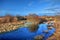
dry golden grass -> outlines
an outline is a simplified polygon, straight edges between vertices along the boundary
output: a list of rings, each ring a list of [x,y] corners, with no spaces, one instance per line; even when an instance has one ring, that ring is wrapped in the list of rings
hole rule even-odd
[[[11,23],[6,23],[0,24],[0,33],[9,32],[17,29],[23,25],[23,23],[19,22],[13,22]]]
[[[47,39],[48,40],[60,40],[60,21],[56,21],[55,23],[56,33],[55,31],[54,35]]]
[[[23,25],[24,24],[22,20],[21,22],[3,23],[3,24],[0,24],[0,34],[1,32],[6,32],[6,31],[14,30],[20,27],[18,27],[18,24],[20,26],[21,23]],[[57,21],[55,21],[55,28],[56,28],[56,32],[54,33],[54,35],[48,38],[47,40],[60,40],[60,21],[59,21],[60,18],[56,17],[52,18],[55,20],[57,19]],[[35,18],[34,19],[32,18],[32,19],[30,19],[28,18],[27,22],[31,21],[30,22],[33,22],[35,23],[38,24],[39,21],[38,21],[38,19],[36,21]],[[33,27],[33,28],[30,28],[31,31],[34,31],[36,28]],[[35,25],[32,25],[32,26],[35,26]],[[54,19],[54,18],[56,18],[56,19]],[[14,24],[14,26],[12,24]],[[47,18],[45,17],[45,18]],[[9,19],[7,18],[7,19]],[[14,20],[16,20],[14,19]],[[58,19],[57,18],[58,18]],[[4,21],[4,20],[3,20]],[[12,25],[12,26],[11,25]],[[9,27],[8,26],[9,26]],[[32,29],[32,30],[31,30]]]

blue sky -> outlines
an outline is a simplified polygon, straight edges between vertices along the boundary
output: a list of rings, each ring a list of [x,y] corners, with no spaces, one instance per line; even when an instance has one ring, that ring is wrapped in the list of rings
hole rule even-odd
[[[5,14],[18,15],[16,14],[23,15],[27,15],[31,13],[36,13],[38,15],[56,15],[54,14],[60,11],[60,0],[0,0],[0,16],[4,16]]]

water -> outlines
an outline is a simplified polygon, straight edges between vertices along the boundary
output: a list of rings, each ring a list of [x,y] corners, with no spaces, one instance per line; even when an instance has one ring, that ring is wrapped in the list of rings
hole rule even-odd
[[[34,32],[30,32],[30,31],[27,27],[23,27],[18,29],[14,31],[9,32],[1,34],[0,35],[0,40],[34,40],[34,37],[38,35],[42,35],[40,34],[43,28],[43,30],[49,30],[45,28],[48,27],[44,24],[43,24],[39,26],[38,30]],[[41,34],[46,35],[43,37],[47,38],[53,34],[54,34],[55,30],[55,28],[53,28],[47,32],[49,33],[47,34],[43,33]],[[38,33],[38,34],[37,35],[37,33]]]
[[[20,28],[14,31],[2,34],[0,34],[0,39],[5,39],[3,40],[7,39],[6,40],[10,39],[13,40],[14,39],[15,40],[19,40],[17,39],[22,40],[29,40],[27,39],[33,40],[34,35],[35,37],[35,32],[29,32],[31,31],[27,28]]]

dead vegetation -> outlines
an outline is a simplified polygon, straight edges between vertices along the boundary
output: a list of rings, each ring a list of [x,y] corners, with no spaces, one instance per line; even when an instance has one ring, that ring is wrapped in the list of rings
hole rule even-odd
[[[33,31],[36,30],[35,26],[39,23],[40,20],[40,18],[43,18],[44,19],[45,18],[45,19],[52,18],[55,21],[55,28],[56,28],[56,31],[53,36],[50,37],[50,38],[47,39],[47,40],[60,40],[60,16],[50,16],[48,17],[48,16],[42,16],[42,17],[41,16],[27,16],[23,18],[22,16],[22,19],[26,18],[26,20],[23,20],[23,21],[20,18],[18,22],[18,18],[15,16],[13,17],[13,16],[4,16],[4,17],[0,17],[0,34],[1,32],[6,32],[6,31],[14,30],[20,27],[19,26],[21,26],[21,24],[24,24],[25,22],[33,22],[34,25],[32,25],[33,27],[30,28],[31,31]],[[20,17],[21,18],[21,17]],[[35,24],[36,24],[36,25]]]
[[[56,21],[55,25],[56,31],[53,36],[52,35],[49,39],[48,37],[48,40],[60,40],[60,21]]]

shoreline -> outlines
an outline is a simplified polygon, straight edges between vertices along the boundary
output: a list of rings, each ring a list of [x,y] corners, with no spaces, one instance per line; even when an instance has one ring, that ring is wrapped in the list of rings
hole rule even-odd
[[[19,28],[22,27],[23,24],[20,24],[20,22],[16,22],[18,23],[8,23],[0,24],[0,34],[3,33],[10,32]]]

